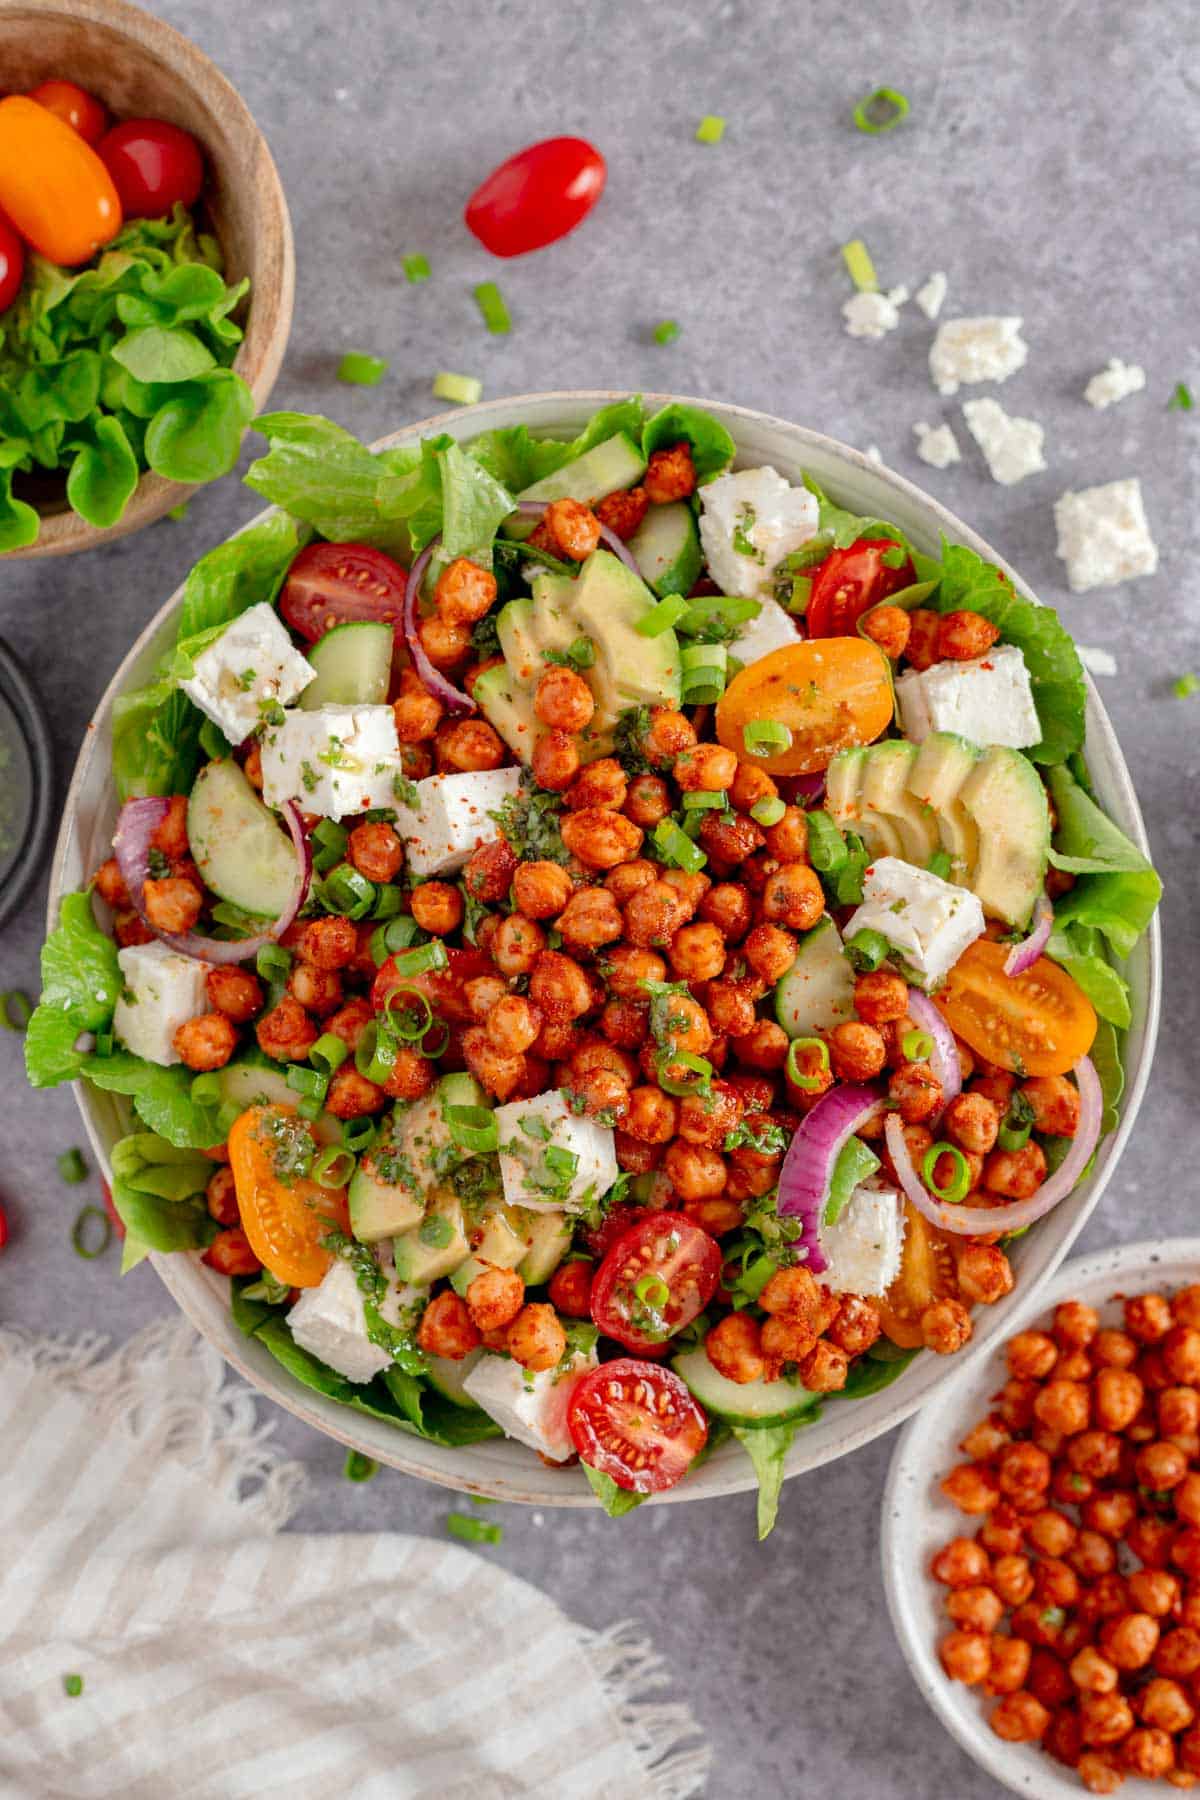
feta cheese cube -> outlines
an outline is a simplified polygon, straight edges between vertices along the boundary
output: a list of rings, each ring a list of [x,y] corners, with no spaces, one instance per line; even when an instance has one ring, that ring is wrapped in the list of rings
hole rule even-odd
[[[408,868],[421,877],[457,871],[475,849],[500,837],[500,827],[491,815],[520,790],[523,771],[513,768],[434,775],[414,783],[419,805],[411,807],[401,798],[396,802],[397,830],[405,841]]]
[[[952,732],[978,744],[1026,748],[1041,741],[1042,731],[1023,654],[1019,647],[999,644],[983,656],[972,660],[944,660],[921,672],[909,670],[895,684],[904,735],[917,744],[934,731]]]
[[[268,728],[262,740],[263,797],[269,806],[278,806],[285,800],[295,800],[304,811],[335,819],[377,808],[397,806],[396,782],[403,777],[393,709],[386,705],[329,705],[310,712],[290,711],[281,725]]]
[[[536,1372],[529,1371],[510,1357],[497,1354],[483,1354],[463,1383],[463,1389],[502,1429],[507,1437],[513,1438],[557,1462],[566,1462],[574,1453],[574,1445],[567,1426],[567,1412],[572,1391],[580,1375],[598,1364],[595,1349],[587,1353],[577,1351],[565,1368],[558,1367]]]
[[[262,723],[262,707],[271,701],[285,706],[296,699],[317,673],[294,646],[274,607],[263,601],[248,608],[193,660],[193,675],[180,683],[181,689],[234,746],[240,743]]]
[[[954,395],[962,383],[1005,380],[1025,363],[1029,349],[1020,335],[1021,317],[979,316],[950,320],[940,326],[930,351],[930,371],[934,384],[943,395]]]
[[[611,1188],[618,1176],[613,1130],[572,1112],[561,1090],[551,1089],[531,1099],[511,1102],[496,1109],[501,1175],[505,1202],[536,1211],[581,1211]]]
[[[817,500],[805,487],[792,487],[772,466],[764,467],[727,473],[699,489],[702,505],[699,531],[711,574],[724,593],[733,596],[764,598],[772,595],[772,577],[780,562],[816,534],[819,520]]]
[[[864,1185],[857,1187],[834,1225],[822,1224],[819,1229],[820,1243],[830,1266],[818,1279],[836,1293],[850,1293],[862,1296],[882,1296],[899,1272],[906,1221],[900,1194],[893,1188]]]
[[[1031,474],[1044,470],[1047,466],[1043,457],[1044,429],[1032,420],[1008,415],[993,398],[980,398],[963,403],[963,411],[969,430],[983,453],[993,480],[1003,485],[1013,485]]]
[[[938,271],[932,273],[926,282],[915,294],[915,302],[928,319],[936,320],[946,297],[948,282],[944,272]]]
[[[1068,584],[1073,592],[1084,592],[1098,587],[1119,585],[1123,581],[1156,572],[1159,557],[1147,523],[1139,479],[1127,478],[1080,491],[1064,493],[1055,504],[1055,519],[1058,533],[1057,554],[1067,565]]]
[[[115,1006],[113,1025],[115,1034],[130,1052],[160,1066],[171,1066],[182,1060],[174,1048],[174,1034],[182,1024],[210,1010],[206,989],[207,965],[192,957],[182,955],[158,941],[124,948],[117,953],[124,986]]]
[[[983,934],[986,925],[980,900],[972,893],[890,855],[876,860],[866,871],[863,886],[864,899],[844,929],[845,941],[864,929],[877,932],[893,946],[920,985],[929,989],[939,984],[970,943]]]
[[[919,458],[932,467],[942,469],[961,461],[961,454],[952,430],[948,423],[933,427],[923,420],[914,424],[913,430],[917,440],[916,451]]]
[[[844,302],[841,310],[845,323],[845,330],[851,337],[878,340],[899,325],[899,306],[907,300],[907,290],[896,289],[889,293],[862,291],[856,293]]]
[[[748,665],[778,649],[797,642],[800,635],[795,621],[775,599],[762,599],[758,616],[749,622],[730,647],[731,653]]]
[[[347,1261],[337,1257],[319,1285],[302,1290],[300,1298],[286,1316],[295,1343],[353,1383],[364,1384],[392,1363],[392,1355],[369,1339],[363,1301],[354,1270]]]
[[[1090,379],[1084,391],[1084,399],[1096,409],[1104,409],[1143,389],[1146,384],[1145,370],[1140,366],[1126,364],[1119,358],[1111,358],[1105,368]]]

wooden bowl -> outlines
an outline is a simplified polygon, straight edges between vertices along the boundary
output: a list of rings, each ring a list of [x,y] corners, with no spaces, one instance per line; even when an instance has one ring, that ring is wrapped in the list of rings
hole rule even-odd
[[[207,173],[202,199],[209,225],[222,245],[229,282],[250,276],[244,338],[233,366],[251,388],[257,410],[262,408],[276,379],[290,330],[294,288],[294,253],[291,226],[282,186],[267,143],[242,99],[208,57],[172,27],[123,0],[8,0],[0,10],[0,91],[25,92],[53,76],[73,80],[97,96],[115,118],[158,116],[189,130],[202,146]],[[89,525],[68,507],[64,497],[46,506],[37,544],[7,555],[28,558],[67,554],[99,545],[141,529],[187,499],[194,488],[145,472],[118,525],[103,530]]]

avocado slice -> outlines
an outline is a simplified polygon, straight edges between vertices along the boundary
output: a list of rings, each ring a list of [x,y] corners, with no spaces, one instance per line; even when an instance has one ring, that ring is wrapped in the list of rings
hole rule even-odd
[[[909,777],[917,756],[917,746],[896,738],[867,747],[864,755],[861,797],[864,816],[877,815],[895,829],[901,840],[903,859],[924,868],[939,847],[939,832],[932,808],[915,797],[908,788]]]
[[[570,1247],[573,1232],[565,1213],[560,1211],[549,1211],[542,1213],[525,1213],[526,1225],[526,1252],[518,1270],[528,1286],[537,1286],[549,1280]]]
[[[679,706],[681,686],[680,648],[675,632],[669,629],[647,638],[635,627],[656,604],[644,581],[608,550],[597,550],[582,564],[571,609],[581,628],[596,643],[596,662],[588,673],[598,705],[613,721],[621,711],[635,704]]]
[[[561,498],[572,498],[590,505],[615,491],[633,486],[648,466],[640,448],[626,433],[619,432],[519,493],[517,500],[548,502]],[[519,540],[529,536],[535,527],[537,520],[514,514],[503,525],[505,536]]]
[[[522,1260],[526,1248],[521,1209],[513,1208],[500,1199],[486,1204],[480,1215],[479,1222],[469,1233],[470,1254],[451,1274],[451,1285],[464,1297],[472,1280],[487,1266],[514,1270]]]
[[[858,746],[841,750],[835,754],[826,771],[826,809],[839,826],[857,830],[860,811],[860,794],[863,772],[864,747]]]
[[[376,1242],[386,1237],[404,1233],[420,1223],[424,1212],[424,1195],[407,1160],[396,1146],[384,1145],[361,1159],[351,1178],[347,1195],[352,1234],[361,1242]]]
[[[961,803],[978,828],[978,854],[968,882],[987,913],[1015,927],[1024,927],[1043,888],[1050,841],[1049,809],[1045,791],[1036,768],[1018,749],[992,745],[985,749],[960,790]]]
[[[931,807],[936,817],[941,846],[951,858],[950,880],[959,885],[969,885],[969,876],[978,859],[979,839],[978,827],[959,796],[964,783],[980,756],[978,747],[954,733],[931,733],[920,745],[909,778],[909,791],[915,798]]]
[[[428,1210],[421,1223],[393,1239],[393,1252],[396,1271],[400,1280],[425,1286],[456,1269],[469,1253],[460,1199],[450,1188],[436,1188],[432,1194]]]
[[[522,597],[508,602],[497,615],[496,625],[501,651],[516,680],[526,686],[534,686],[545,667],[546,650],[564,651],[580,633],[572,621],[571,605],[575,587],[575,580],[545,571],[534,577],[531,597]]]

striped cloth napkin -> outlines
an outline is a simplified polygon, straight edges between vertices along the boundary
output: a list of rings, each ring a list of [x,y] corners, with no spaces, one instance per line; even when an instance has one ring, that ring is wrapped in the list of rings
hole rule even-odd
[[[524,1800],[690,1800],[703,1792],[710,1756],[686,1707],[644,1697],[667,1680],[649,1645],[627,1626],[596,1634],[574,1625],[538,1590],[456,1545],[391,1534],[311,1535],[281,1532],[303,1495],[303,1470],[278,1458],[247,1387],[225,1380],[221,1359],[180,1320],[156,1323],[106,1360],[104,1340],[50,1341],[0,1329],[0,1795],[6,1800],[283,1800]]]

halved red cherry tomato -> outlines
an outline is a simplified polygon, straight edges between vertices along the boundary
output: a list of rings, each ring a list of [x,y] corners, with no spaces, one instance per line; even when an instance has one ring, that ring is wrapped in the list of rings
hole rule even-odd
[[[858,619],[866,610],[912,583],[915,574],[907,558],[899,568],[891,568],[883,562],[884,553],[897,550],[897,545],[889,539],[858,539],[849,549],[835,549],[816,569],[805,617],[805,626],[809,637],[833,637],[853,635]]]
[[[630,1203],[616,1205],[594,1226],[581,1228],[580,1235],[587,1248],[598,1262],[602,1260],[617,1240],[646,1216],[643,1207]]]
[[[289,626],[310,643],[340,623],[365,620],[397,624],[402,618],[407,575],[403,567],[383,552],[366,545],[319,543],[305,547],[291,563],[280,601],[280,611]]]
[[[196,140],[182,128],[160,119],[126,119],[104,135],[96,147],[117,188],[126,217],[159,217],[169,213],[177,202],[190,208],[199,196],[204,176],[203,160]]]
[[[16,299],[21,287],[25,268],[24,247],[16,232],[4,214],[0,212],[0,313],[6,310]]]
[[[496,168],[470,197],[463,215],[468,228],[493,255],[507,258],[540,249],[569,233],[583,221],[600,197],[607,179],[604,157],[587,141],[573,137],[557,137],[532,144]]]
[[[597,1272],[591,1294],[592,1316],[600,1331],[637,1352],[651,1352],[693,1320],[710,1300],[719,1282],[723,1257],[716,1240],[680,1212],[649,1212],[611,1245]]]
[[[623,1358],[597,1367],[580,1377],[572,1389],[568,1406],[568,1428],[576,1450],[587,1464],[607,1475],[623,1490],[644,1494],[667,1490],[680,1480],[707,1440],[707,1419],[684,1383],[673,1371],[631,1358]]]
[[[109,116],[104,106],[95,97],[73,82],[55,79],[44,82],[29,93],[29,98],[53,113],[76,132],[89,144],[95,146],[108,129]]]
[[[482,950],[450,947],[447,951],[448,965],[445,969],[427,971],[413,975],[406,974],[397,965],[397,958],[391,955],[378,969],[371,990],[370,1001],[376,1011],[382,1011],[392,993],[400,988],[415,989],[428,998],[436,1019],[461,1023],[470,1022],[473,1017],[463,991],[465,984],[483,974],[495,974],[495,965]]]

